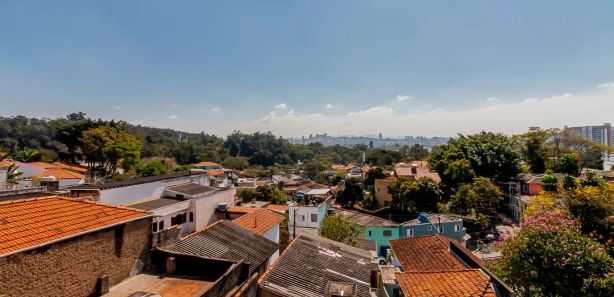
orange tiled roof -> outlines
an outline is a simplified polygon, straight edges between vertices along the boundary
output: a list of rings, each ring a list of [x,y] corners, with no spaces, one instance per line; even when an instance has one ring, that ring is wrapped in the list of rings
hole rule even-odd
[[[255,211],[260,208],[249,207],[245,207],[233,206],[234,207],[229,207],[227,210],[228,213],[250,213]]]
[[[192,164],[192,166],[220,166],[220,165],[214,162],[207,161],[203,161],[198,163]]]
[[[489,278],[478,269],[464,269],[466,270],[433,272],[396,273],[396,276],[402,290],[406,297],[468,297],[472,296],[491,297],[497,297],[491,285]]]
[[[53,176],[56,180],[67,179],[82,179],[85,177],[84,176],[78,173],[71,172],[63,169],[48,169],[34,176],[37,177],[44,177]]]
[[[47,196],[47,197],[0,202],[0,255],[31,248],[99,228],[111,225],[149,216],[149,214],[143,211],[124,207],[118,207],[66,198],[61,198],[57,196]]]
[[[450,251],[450,239],[440,235],[430,235],[421,237],[397,239],[389,241],[391,247],[405,272],[424,272],[456,270],[467,269]]]
[[[85,174],[88,170],[88,169],[82,166],[78,165],[70,164],[62,162],[55,162],[52,164],[59,166],[59,168],[77,172],[83,174]]]
[[[4,159],[6,160],[1,160],[0,163],[0,167],[8,167],[14,163],[14,162]]]
[[[269,204],[265,207],[268,209],[273,210],[271,211],[287,212],[289,209],[288,205],[281,205],[273,204]]]
[[[251,212],[236,219],[232,222],[242,227],[259,235],[263,235],[273,227],[276,225],[281,223],[285,218],[284,216],[269,210],[260,208],[255,211]]]
[[[211,176],[219,176],[224,175],[224,174],[223,170],[217,169],[209,169],[211,170],[207,170],[206,173]]]

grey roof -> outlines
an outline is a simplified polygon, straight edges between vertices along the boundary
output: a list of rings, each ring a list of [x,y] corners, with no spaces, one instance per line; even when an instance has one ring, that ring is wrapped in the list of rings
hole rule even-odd
[[[357,287],[357,296],[370,297],[370,271],[377,268],[377,263],[373,263],[371,253],[314,235],[303,233],[294,239],[277,261],[263,276],[261,280],[261,288],[273,291],[280,296],[325,296],[325,292],[329,282],[336,282],[355,283]]]
[[[243,260],[249,264],[250,272],[253,272],[272,256],[279,248],[278,244],[243,228],[240,226],[227,220],[221,220],[209,226],[205,229],[197,233],[189,235],[181,239],[160,247],[160,249],[172,252],[195,255],[201,257],[235,261]]]
[[[376,252],[377,250],[377,246],[376,241],[372,240],[362,239],[359,238],[355,239],[356,243],[356,247],[367,251],[372,251]]]
[[[188,182],[190,183],[178,184],[180,185],[167,186],[165,189],[170,190],[186,195],[191,196],[203,193],[209,193],[218,190],[217,188],[201,185],[196,183]]]
[[[106,182],[102,184],[89,184],[79,185],[66,188],[69,190],[102,190],[114,188],[130,186],[135,185],[172,179],[184,177],[203,175],[207,173],[172,173],[164,175],[157,176],[153,176],[134,178],[116,181],[112,181]]]
[[[185,200],[176,199],[170,198],[157,198],[153,199],[134,204],[126,205],[127,207],[134,208],[146,211],[149,211],[161,208],[175,204],[184,202]]]
[[[310,189],[307,193],[306,191],[305,195],[323,195],[327,194],[332,191],[328,188],[324,188],[326,189]]]
[[[387,220],[372,215],[341,209],[339,209],[334,212],[339,213],[347,219],[354,220],[359,226],[370,227],[398,227],[399,225],[393,221]]]
[[[411,220],[408,221],[401,224],[403,226],[412,225],[429,224],[433,223],[433,224],[449,222],[453,222],[462,221],[462,218],[458,216],[453,215],[435,214],[428,214],[428,217],[431,222],[432,223],[426,222],[421,222],[418,218]]]

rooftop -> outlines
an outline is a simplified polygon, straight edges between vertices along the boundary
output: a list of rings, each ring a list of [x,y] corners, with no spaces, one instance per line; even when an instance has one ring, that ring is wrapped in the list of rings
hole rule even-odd
[[[441,214],[428,214],[428,217],[432,223],[436,225],[437,223],[442,222],[442,223],[449,222],[462,221],[462,218],[454,216],[447,215]],[[400,225],[408,225],[427,224],[431,224],[427,222],[419,222],[421,221],[417,218],[403,223]]]
[[[242,227],[259,235],[263,235],[272,228],[277,225],[284,221],[285,216],[279,214],[269,210],[260,208],[254,211],[246,214],[232,221],[236,224]]]
[[[219,190],[218,188],[211,187],[191,182],[186,183],[177,185],[167,186],[166,189],[183,194],[187,196],[192,196],[200,194],[205,193],[209,194]]]
[[[234,206],[232,207],[228,207],[226,211],[229,213],[233,213],[244,214],[253,212],[259,209],[260,208],[250,207],[244,207]]]
[[[172,241],[165,245],[159,247],[161,250],[209,258],[236,261],[244,260],[245,262],[250,264],[250,272],[254,271],[272,256],[279,248],[278,244],[254,233],[228,220],[222,220],[208,226],[207,228],[199,232],[190,234],[176,241]]]
[[[22,251],[48,244],[77,235],[92,232],[102,228],[151,216],[144,211],[129,208],[112,206],[90,202],[54,196],[49,196],[42,198],[35,198],[0,202],[0,255]]]
[[[287,212],[289,208],[287,204],[282,205],[274,204],[269,204],[266,206],[266,210],[267,209],[278,212],[283,212],[283,213]]]
[[[461,270],[468,268],[450,251],[450,239],[440,235],[431,235],[427,236],[389,240],[390,245],[393,250],[395,256],[399,261],[402,267],[405,272],[429,272],[438,271]]]
[[[208,161],[204,161],[197,163],[191,165],[197,167],[214,166],[218,167],[217,166],[221,167],[221,165],[217,163]]]
[[[173,275],[167,276],[152,274],[138,274],[110,288],[109,293],[102,296],[107,297],[124,297],[147,296],[181,297],[190,296],[202,296],[209,288],[213,286],[215,280],[210,280],[184,276]],[[154,295],[146,295],[148,294],[156,294]]]
[[[81,174],[62,169],[46,169],[46,170],[34,176],[40,178],[52,176],[53,177],[57,180],[70,179],[81,179],[85,178],[85,176]]]
[[[172,205],[184,202],[187,200],[183,200],[171,198],[155,198],[151,199],[131,204],[125,206],[129,207],[146,211],[150,211],[158,209]]]
[[[334,213],[339,213],[347,219],[354,220],[358,225],[366,227],[398,227],[398,224],[394,222],[380,218],[379,217],[359,212],[342,209],[337,209]]]
[[[443,297],[472,296],[493,297],[497,296],[488,277],[478,269],[466,269],[465,270],[434,272],[397,273],[396,276],[402,290],[406,297]]]
[[[102,184],[88,184],[75,186],[68,189],[73,190],[103,190],[122,187],[130,186],[147,183],[168,180],[205,174],[206,173],[172,173],[164,175],[157,176],[153,176],[134,178],[127,179],[123,180],[113,181],[106,182]]]
[[[370,270],[376,268],[377,264],[372,262],[371,253],[314,235],[303,233],[292,241],[284,252],[259,280],[260,288],[272,291],[281,296],[324,296],[329,283],[351,283],[356,284],[357,296],[370,296]]]

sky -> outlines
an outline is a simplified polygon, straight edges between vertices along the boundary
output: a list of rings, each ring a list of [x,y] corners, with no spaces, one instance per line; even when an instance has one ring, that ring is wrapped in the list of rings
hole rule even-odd
[[[124,120],[135,124],[225,135],[237,129],[245,132],[268,131],[288,138],[322,132],[331,135],[371,135],[379,133],[392,137],[410,135],[447,136],[484,130],[511,134],[525,131],[529,126],[556,127],[579,125],[597,125],[614,120],[614,1],[313,1],[4,1],[0,2],[0,116],[20,115],[55,118],[81,110],[93,118]]]

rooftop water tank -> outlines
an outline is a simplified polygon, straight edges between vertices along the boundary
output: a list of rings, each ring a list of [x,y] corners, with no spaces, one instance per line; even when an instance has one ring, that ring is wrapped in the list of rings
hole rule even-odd
[[[419,222],[422,223],[427,223],[429,222],[428,215],[427,213],[423,212],[421,212],[418,217]]]
[[[222,210],[226,210],[228,206],[228,204],[226,203],[218,203],[217,206],[218,209],[224,211]]]

